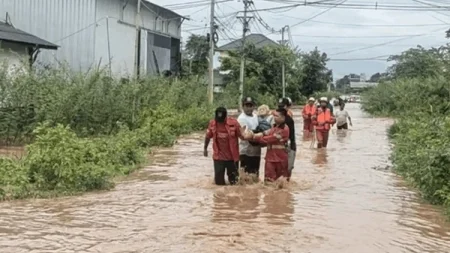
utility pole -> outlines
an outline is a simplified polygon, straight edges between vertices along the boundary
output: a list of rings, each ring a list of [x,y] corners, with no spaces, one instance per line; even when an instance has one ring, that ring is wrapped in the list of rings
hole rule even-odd
[[[137,8],[136,12],[135,21],[136,34],[135,43],[135,77],[138,78],[139,72],[139,58],[140,49],[139,51],[140,39],[140,26],[138,22],[139,22],[142,20],[140,15],[141,5],[141,1],[143,0],[138,0],[137,4]]]
[[[286,97],[285,90],[286,85],[285,84],[285,63],[283,59],[282,64],[282,96],[283,98]],[[284,48],[285,44],[284,35],[285,30],[287,27],[288,26],[284,26],[282,29],[282,45]]]
[[[210,20],[210,24],[209,49],[209,82],[208,95],[209,103],[211,104],[213,103],[214,83],[214,49],[215,45],[213,37],[214,37],[215,29],[214,15],[215,5],[215,0],[211,0]]]
[[[241,55],[240,76],[239,94],[240,94],[238,103],[240,111],[242,111],[242,103],[244,86],[245,66],[245,42],[246,34],[249,30],[249,20],[254,17],[247,17],[247,13],[249,6],[254,3],[253,2],[252,0],[243,0],[244,6],[244,16],[242,17],[237,17],[243,21],[243,33],[242,38]]]

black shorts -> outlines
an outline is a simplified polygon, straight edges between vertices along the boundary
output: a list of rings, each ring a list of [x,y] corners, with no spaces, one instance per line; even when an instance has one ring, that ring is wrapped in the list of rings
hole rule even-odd
[[[348,123],[346,123],[340,126],[337,126],[338,131],[339,130],[343,129],[347,130],[348,128]]]
[[[251,174],[255,174],[259,175],[259,171],[261,158],[260,156],[254,156],[240,155],[240,166],[243,168],[245,172]]]

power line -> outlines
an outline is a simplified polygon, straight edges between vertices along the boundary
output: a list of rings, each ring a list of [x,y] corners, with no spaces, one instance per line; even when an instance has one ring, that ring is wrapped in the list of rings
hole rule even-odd
[[[293,37],[297,37],[314,38],[339,38],[352,39],[359,38],[363,39],[386,38],[401,38],[406,37],[417,36],[430,35],[428,34],[415,34],[395,35],[377,35],[357,36],[344,36],[324,35],[317,35],[297,34],[292,34]]]
[[[314,19],[315,18],[324,14],[327,12],[331,11],[331,10],[339,5],[340,5],[346,2],[348,0],[344,0],[339,3],[334,5],[323,11],[315,15],[314,15],[307,19],[299,22],[293,25],[290,25],[290,27],[293,27],[304,23]]]
[[[359,48],[351,50],[340,52],[333,54],[329,54],[332,55],[338,55],[343,54],[350,53],[367,49],[369,49],[381,46],[390,44],[410,38],[424,36],[422,35],[416,35],[408,37],[407,37],[381,43],[369,46]],[[447,29],[443,30],[444,29],[439,29],[432,31],[430,34],[435,32],[448,30]]]

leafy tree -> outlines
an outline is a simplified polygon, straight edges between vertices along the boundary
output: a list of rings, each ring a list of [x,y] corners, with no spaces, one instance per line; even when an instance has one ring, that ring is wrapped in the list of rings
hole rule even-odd
[[[192,34],[187,40],[184,52],[185,59],[183,61],[183,68],[185,74],[190,74],[200,76],[207,74],[208,66],[209,43],[207,40],[206,36],[202,35],[198,35]]]
[[[417,46],[416,48],[412,48],[407,50],[403,52],[399,55],[393,55],[389,57],[388,61],[395,61],[394,65],[388,68],[388,74],[391,79],[402,78],[412,78],[435,77],[443,73],[444,69],[442,65],[444,57],[445,48],[436,48],[426,49],[421,46]]]
[[[316,47],[312,52],[306,53],[301,54],[301,64],[302,68],[301,71],[304,77],[302,81],[300,90],[302,94],[309,96],[315,92],[327,90],[327,86],[332,80],[332,71],[326,67],[326,63],[328,60],[326,53],[321,53]]]
[[[256,94],[271,94],[277,97],[282,97],[282,63],[285,62],[285,71],[286,95],[290,97],[295,101],[303,101],[305,95],[310,95],[317,91],[322,91],[327,89],[327,84],[332,81],[332,71],[326,68],[326,63],[327,59],[326,54],[321,54],[317,49],[308,53],[302,53],[286,47],[272,46],[257,48],[254,45],[248,44],[245,49],[246,60],[244,93],[249,95]],[[221,70],[230,71],[228,77],[229,81],[237,84],[239,80],[240,68],[240,52],[229,52],[229,57],[225,57],[221,59]]]

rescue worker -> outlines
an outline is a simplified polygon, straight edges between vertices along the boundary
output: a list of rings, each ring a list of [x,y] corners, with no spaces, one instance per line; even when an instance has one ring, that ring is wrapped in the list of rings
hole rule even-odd
[[[340,108],[340,110],[336,112],[335,117],[336,115],[336,121],[337,129],[339,130],[343,129],[347,130],[348,128],[347,118],[350,125],[350,126],[354,126],[352,124],[351,118],[347,110],[345,110],[345,104],[343,103],[341,103]]]
[[[328,106],[328,100],[326,97],[322,97],[319,101],[320,101],[320,106],[321,107],[317,108],[316,114],[312,116],[313,123],[316,129],[316,137],[318,144],[318,148],[326,148],[328,143],[329,133],[331,127],[336,121],[331,112]]]
[[[252,137],[252,140],[259,143],[267,145],[267,151],[265,159],[265,181],[269,181],[271,182],[275,181],[281,177],[289,177],[288,165],[288,153],[285,146],[289,139],[289,127],[285,123],[287,115],[287,110],[280,107],[274,113],[274,119],[275,123],[274,127],[267,131],[263,133],[254,134]]]
[[[259,175],[260,164],[261,156],[261,146],[257,145],[252,145],[249,141],[245,140],[241,140],[239,145],[240,153],[240,165],[246,173]],[[254,112],[256,103],[254,101],[251,97],[247,97],[242,100],[243,109],[243,113],[240,114],[237,120],[242,127],[246,127],[250,131],[256,131],[259,124],[258,116]]]
[[[315,103],[315,98],[311,97],[308,100],[308,102],[304,107],[302,111],[303,120],[303,124],[304,136],[307,137],[311,136],[311,135],[313,132],[314,127],[312,123],[312,116],[316,114],[317,107],[316,106],[314,103]]]
[[[240,126],[237,120],[227,116],[227,109],[220,107],[215,110],[215,119],[211,120],[209,123],[204,143],[204,156],[208,157],[208,152],[207,150],[211,139],[213,139],[213,150],[214,172],[214,176],[215,184],[220,185],[225,185],[225,171],[227,172],[229,184],[233,185],[236,184],[238,179],[238,171],[239,153],[238,138],[244,139],[243,135],[244,131]]]
[[[296,152],[297,149],[295,131],[295,123],[292,117],[291,117],[288,112],[288,115],[286,115],[285,122],[286,125],[289,129],[289,140],[287,148],[288,150],[288,181],[290,180],[291,174],[294,167]],[[277,107],[282,108],[287,110],[292,104],[289,98],[283,98],[279,100],[279,106]]]

